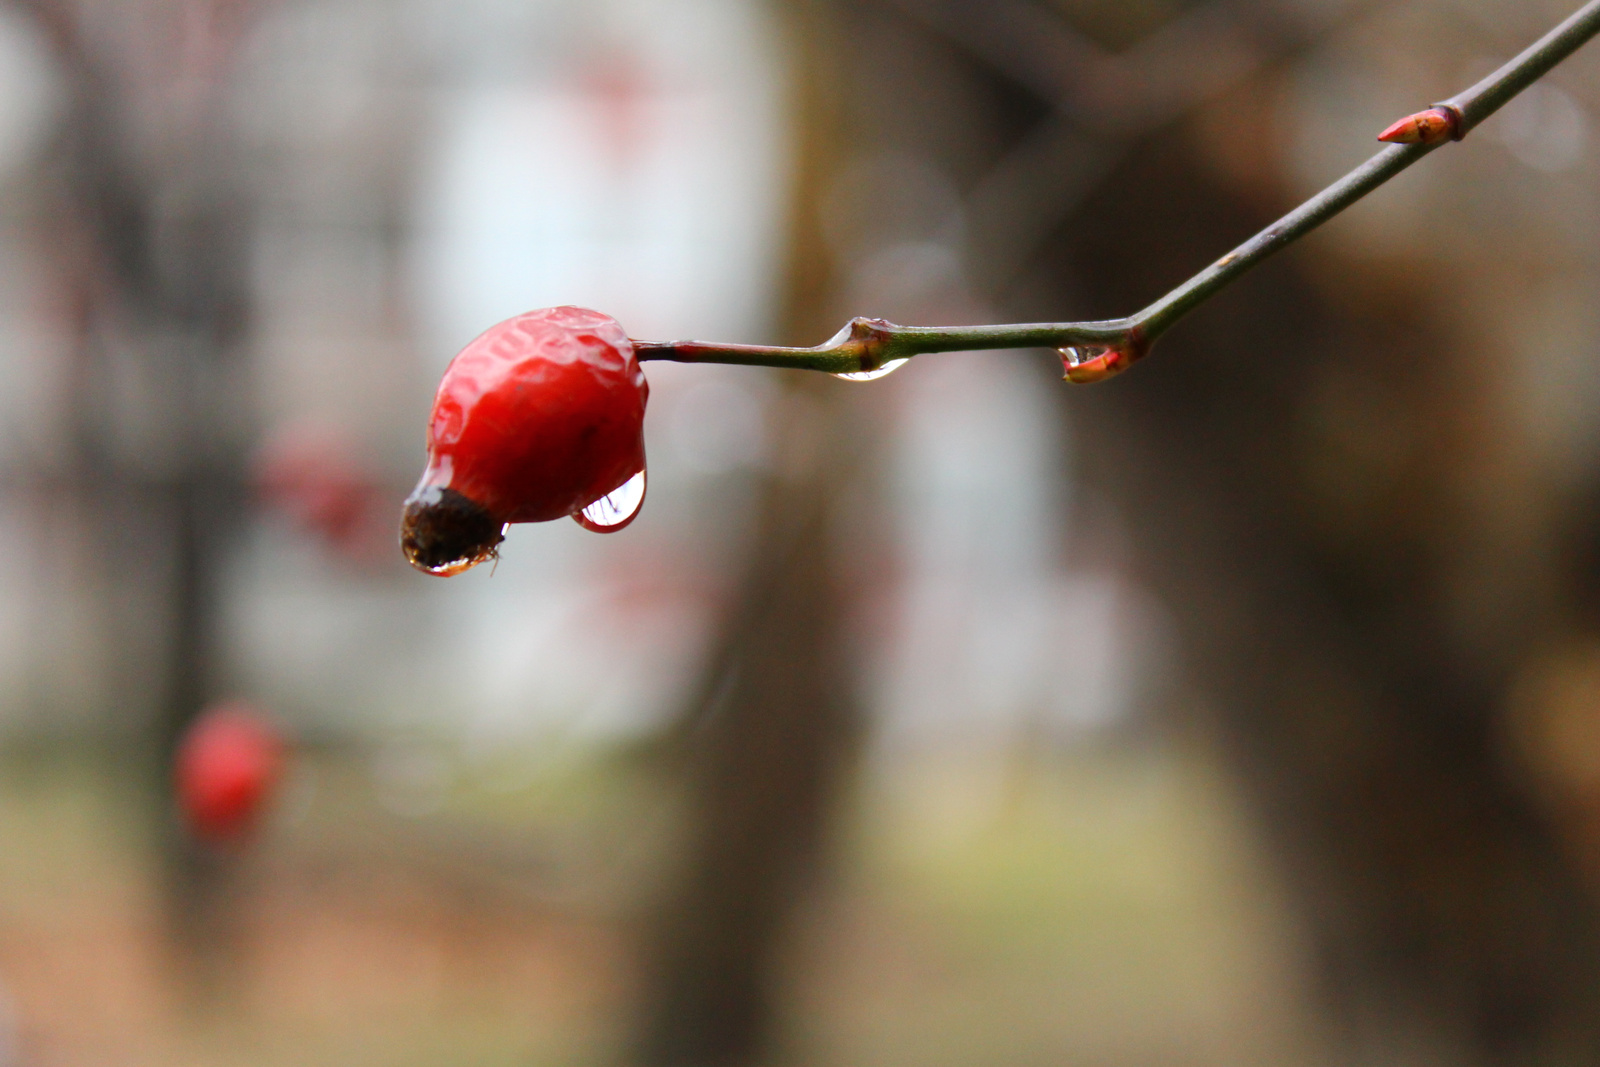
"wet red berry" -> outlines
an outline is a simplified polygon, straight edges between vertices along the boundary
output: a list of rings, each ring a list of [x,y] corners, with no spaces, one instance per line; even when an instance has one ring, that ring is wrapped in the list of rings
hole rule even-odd
[[[428,466],[405,506],[401,536],[402,548],[412,565],[435,575],[455,574],[493,555],[507,524],[577,517],[591,528],[620,529],[633,516],[631,511],[617,520],[583,520],[583,512],[643,474],[645,463],[642,428],[648,387],[625,332],[614,319],[589,309],[565,306],[526,313],[493,326],[454,357],[438,388],[428,429]]]
[[[192,723],[179,744],[175,764],[175,785],[179,811],[188,830],[196,839],[215,846],[237,842],[252,830],[283,773],[284,745],[276,730],[266,718],[243,702],[232,702],[208,708]]]

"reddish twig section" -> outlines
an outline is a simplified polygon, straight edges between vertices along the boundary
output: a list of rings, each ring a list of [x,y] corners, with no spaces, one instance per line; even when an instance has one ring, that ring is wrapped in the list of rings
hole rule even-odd
[[[1049,323],[928,328],[899,326],[879,320],[857,319],[827,343],[809,348],[717,344],[693,341],[636,343],[638,358],[754,365],[816,370],[861,378],[922,353],[983,349],[1051,347],[1061,350],[1068,380],[1085,384],[1105,380],[1134,364],[1169,327],[1270,256],[1297,241],[1445,143],[1463,138],[1468,132],[1600,32],[1600,0],[1590,1],[1518,56],[1463,93],[1391,125],[1379,138],[1388,143],[1379,153],[1140,312],[1126,318],[1099,322]]]

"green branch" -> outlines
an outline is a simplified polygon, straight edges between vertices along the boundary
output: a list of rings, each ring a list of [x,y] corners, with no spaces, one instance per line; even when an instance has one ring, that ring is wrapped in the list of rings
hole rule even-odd
[[[1090,322],[937,327],[901,327],[880,319],[856,318],[827,343],[809,348],[691,342],[635,342],[638,358],[796,368],[840,374],[869,374],[919,354],[948,351],[1046,347],[1063,350],[1069,380],[1093,383],[1120,372],[1147,353],[1151,344],[1177,321],[1273,254],[1295,242],[1450,140],[1458,140],[1600,32],[1600,0],[1593,0],[1507,64],[1459,95],[1391,126],[1380,137],[1393,142],[1352,171],[1143,310],[1125,319]]]

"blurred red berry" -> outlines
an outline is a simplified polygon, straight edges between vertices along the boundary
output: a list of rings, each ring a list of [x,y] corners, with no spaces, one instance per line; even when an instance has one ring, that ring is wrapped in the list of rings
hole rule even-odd
[[[363,555],[368,545],[368,536],[380,508],[381,494],[377,481],[356,459],[356,449],[344,435],[331,428],[295,425],[276,433],[259,451],[254,467],[255,484],[263,499],[331,547],[354,558]]]
[[[614,319],[592,310],[566,306],[525,313],[489,329],[460,352],[448,367],[436,395],[428,429],[428,466],[405,506],[401,542],[409,562],[430,574],[456,574],[494,554],[506,524],[577,516],[642,473],[645,466],[642,428],[649,389],[625,332]],[[631,518],[631,512],[615,520],[584,523],[592,528],[619,529]]]
[[[215,846],[237,842],[251,831],[281,778],[285,759],[284,743],[271,722],[245,702],[229,702],[208,708],[189,727],[179,745],[175,762],[175,784],[179,811],[190,833],[197,839]]]

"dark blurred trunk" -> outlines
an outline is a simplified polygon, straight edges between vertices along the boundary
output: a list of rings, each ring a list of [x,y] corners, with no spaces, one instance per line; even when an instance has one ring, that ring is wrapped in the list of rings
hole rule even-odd
[[[230,902],[237,857],[205,846],[188,835],[174,807],[173,778],[176,753],[186,731],[213,698],[217,672],[220,566],[230,535],[230,513],[238,508],[237,479],[224,470],[185,471],[164,497],[163,515],[150,516],[171,523],[171,570],[167,588],[170,610],[163,683],[148,742],[147,770],[163,877],[169,932],[194,1001],[205,1004],[226,990],[226,979],[238,934]]]
[[[172,942],[184,963],[196,966],[194,988],[210,996],[229,937],[223,900],[230,862],[202,850],[181,828],[173,808],[172,763],[181,736],[210,699],[217,679],[220,568],[243,503],[242,459],[222,431],[240,412],[227,365],[247,326],[246,216],[233,193],[221,114],[223,81],[218,72],[186,83],[187,91],[207,94],[193,108],[191,126],[163,130],[171,138],[156,163],[143,165],[132,137],[137,107],[153,87],[125,85],[113,57],[95,51],[92,8],[33,0],[21,4],[38,18],[56,49],[72,94],[60,155],[71,225],[81,228],[84,305],[75,403],[79,410],[77,480],[102,528],[98,531],[111,581],[126,580],[119,568],[151,566],[150,545],[166,547],[154,600],[122,623],[130,647],[117,656],[119,669],[155,681],[156,692],[134,756],[143,767],[153,839],[160,855]],[[161,421],[170,455],[123,460],[102,422],[112,411],[104,346],[106,337],[135,347],[147,379],[164,391],[142,417]],[[163,632],[162,652],[155,670],[140,655],[152,621]]]
[[[839,635],[842,615],[829,534],[832,480],[820,474],[793,482],[775,481],[768,493],[756,555],[732,623],[733,638],[711,705],[705,708],[690,743],[690,833],[681,880],[659,920],[647,952],[644,1020],[638,1062],[663,1067],[755,1064],[769,1049],[773,1039],[774,997],[788,924],[815,879],[826,841],[832,800],[859,737],[859,714],[849,691]]]
[[[1340,1053],[1358,1062],[1522,1065],[1600,1060],[1600,930],[1585,878],[1505,749],[1507,694],[1533,654],[1572,617],[1576,576],[1557,572],[1559,533],[1498,461],[1505,407],[1449,311],[1448,278],[1350,263],[1332,295],[1327,262],[1316,281],[1304,248],[1283,254],[1175,329],[1146,364],[1101,387],[1059,387],[1072,441],[1071,467],[1116,516],[1099,531],[1125,531],[1142,578],[1170,607],[1210,721],[1297,893]],[[1159,24],[1149,5],[861,0],[846,40],[871,41],[870,61],[851,73],[852,104],[876,117],[861,143],[911,147],[959,176],[998,158],[1022,198],[996,200],[991,185],[974,181],[975,274],[999,277],[1054,230],[1007,318],[1109,318],[1137,310],[1292,206],[1276,181],[1279,116],[1247,103],[1273,96],[1260,82],[1212,108],[1205,123],[1163,123],[1136,145],[1073,122],[1096,102],[1071,99],[1051,116],[1052,63],[1073,68],[1084,39],[1016,29],[1072,14],[1120,48]],[[1298,30],[1271,44],[1280,4],[1212,3],[1211,9],[1254,17],[1242,46],[1283,50]],[[1056,152],[1006,155],[1052,124],[1075,131]],[[1230,131],[1231,143],[1206,155],[1201,128]],[[994,248],[1007,234],[1023,249]]]
[[[834,509],[854,467],[843,443],[849,440],[846,388],[829,380],[794,374],[785,380],[780,454],[761,488],[760,514],[740,592],[684,726],[688,837],[682,863],[646,940],[636,1062],[651,1067],[730,1067],[761,1062],[773,1050],[782,959],[794,917],[817,880],[827,853],[835,795],[858,746],[861,724],[843,643],[844,613],[833,537]],[[838,147],[830,56],[818,46],[831,39],[828,5],[801,0],[784,9],[797,53],[800,140],[785,331],[793,343],[810,343],[829,332],[831,279],[817,226],[817,201]]]
[[[1176,614],[1192,675],[1206,690],[1219,734],[1299,892],[1333,1017],[1360,1062],[1567,1063],[1600,1059],[1600,949],[1594,901],[1513,769],[1503,746],[1503,710],[1515,671],[1561,615],[1536,546],[1503,537],[1494,504],[1460,490],[1474,480],[1474,460],[1495,448],[1480,391],[1494,386],[1473,373],[1426,278],[1352,286],[1337,315],[1322,301],[1297,250],[1270,264],[1177,328],[1147,364],[1107,386],[1062,392],[1074,436],[1074,465],[1117,509],[1147,579]],[[1051,274],[1087,316],[1121,314],[1144,303],[1269,220],[1288,203],[1249,202],[1220,184],[1187,135],[1170,135],[1144,146],[1091,198],[1055,246]]]

